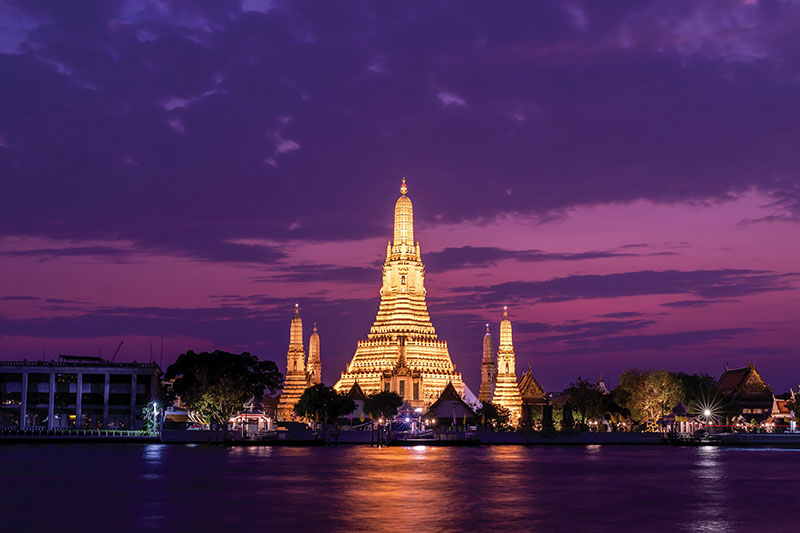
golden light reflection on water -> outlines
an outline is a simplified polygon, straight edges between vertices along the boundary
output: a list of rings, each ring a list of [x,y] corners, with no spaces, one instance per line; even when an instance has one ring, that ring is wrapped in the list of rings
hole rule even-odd
[[[498,531],[796,531],[796,518],[786,507],[800,481],[800,453],[766,450],[649,446],[563,447],[559,446],[455,448],[419,447],[405,448],[243,448],[167,445],[137,446],[99,444],[95,445],[8,446],[0,458],[0,480],[13,487],[3,514],[2,531],[31,530],[33,516],[38,530],[60,530],[71,520],[78,523],[87,501],[94,502],[94,523],[112,524],[119,529],[144,528],[166,531]],[[41,501],[47,501],[48,513],[41,513]]]
[[[520,449],[499,447],[464,450],[449,448],[417,446],[410,448],[358,449],[351,452],[359,457],[342,474],[341,514],[337,529],[344,531],[378,530],[395,531],[450,531],[461,530],[473,519],[475,529],[481,530],[480,524],[503,524],[504,528],[514,529],[520,527],[519,518],[524,516],[526,507],[536,500],[536,490],[524,481],[530,472],[519,469]],[[528,530],[535,524],[529,523],[523,528]]]

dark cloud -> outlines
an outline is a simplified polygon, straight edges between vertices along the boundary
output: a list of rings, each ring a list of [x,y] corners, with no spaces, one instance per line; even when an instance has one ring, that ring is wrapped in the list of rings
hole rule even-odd
[[[616,318],[614,319],[629,318],[642,316],[642,313],[630,311],[624,312],[615,312],[598,315],[597,316],[605,318]]]
[[[558,351],[557,354],[584,354],[617,353],[637,351],[666,351],[693,348],[720,341],[725,341],[752,333],[753,328],[723,328],[716,329],[689,331],[683,331],[660,334],[646,334],[611,336],[601,338],[581,339],[569,341],[567,347]]]
[[[727,302],[733,302],[737,300],[729,299],[704,299],[702,300],[682,300],[670,302],[666,302],[658,305],[665,307],[680,308],[705,307],[716,303]]]
[[[313,265],[295,265],[277,268],[274,274],[249,278],[252,282],[261,283],[288,282],[299,282],[303,283],[322,282],[369,283],[379,283],[381,275],[380,267],[373,268],[349,266],[339,266],[323,264]]]
[[[509,250],[496,247],[486,247],[465,246],[461,247],[448,247],[440,251],[425,254],[426,269],[430,272],[439,272],[467,268],[483,268],[495,265],[502,260],[514,260],[524,262],[566,261],[576,261],[609,258],[629,257],[637,254],[612,251],[591,251],[575,253],[556,253],[539,250]]]
[[[598,275],[575,275],[543,281],[520,281],[508,282],[485,287],[458,287],[454,292],[469,293],[481,303],[522,302],[526,301],[553,302],[583,299],[610,298],[629,296],[681,294],[692,294],[705,300],[717,300],[775,291],[791,290],[796,274],[781,274],[769,271],[734,269],[675,271],[645,271]]]
[[[235,238],[340,240],[388,234],[386,211],[398,176],[406,174],[421,222],[483,220],[502,214],[546,216],[575,206],[646,199],[662,202],[699,202],[729,199],[754,187],[774,198],[774,220],[798,217],[798,152],[790,143],[800,116],[793,75],[800,58],[791,29],[800,18],[800,9],[793,2],[755,6],[661,1],[564,7],[561,2],[509,2],[500,7],[446,2],[322,5],[317,2],[277,3],[265,12],[241,11],[239,2],[85,2],[80,8],[57,1],[15,2],[33,29],[13,28],[23,38],[14,53],[0,54],[0,100],[8,104],[0,108],[0,223],[3,233],[81,239],[120,237],[148,247],[165,247],[210,260],[271,262],[277,254],[229,244]]]

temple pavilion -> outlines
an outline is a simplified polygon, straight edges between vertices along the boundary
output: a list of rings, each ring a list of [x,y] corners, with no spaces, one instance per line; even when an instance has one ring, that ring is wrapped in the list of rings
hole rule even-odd
[[[461,397],[465,394],[465,385],[451,360],[446,341],[438,338],[427,309],[424,272],[419,243],[414,241],[413,210],[411,199],[407,195],[407,187],[404,179],[395,205],[393,240],[387,244],[385,261],[382,268],[382,282],[378,313],[366,339],[358,341],[355,353],[334,387],[337,391],[349,391],[356,382],[366,395],[385,390],[398,394],[413,407],[425,407],[434,404],[449,382]]]

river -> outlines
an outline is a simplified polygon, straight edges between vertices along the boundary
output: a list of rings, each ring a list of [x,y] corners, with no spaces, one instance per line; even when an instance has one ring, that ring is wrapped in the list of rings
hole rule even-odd
[[[800,527],[800,450],[651,446],[499,446],[475,448],[437,447],[387,448],[344,446],[333,448],[244,447],[116,444],[16,444],[0,446],[0,531],[222,531],[468,531],[797,531]]]

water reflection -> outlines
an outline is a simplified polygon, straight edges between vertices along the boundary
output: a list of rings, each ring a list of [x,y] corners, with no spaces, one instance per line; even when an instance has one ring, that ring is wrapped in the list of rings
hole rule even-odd
[[[734,531],[735,524],[729,519],[727,496],[729,489],[720,456],[724,452],[721,448],[709,446],[696,447],[697,458],[695,462],[695,467],[692,472],[696,481],[688,486],[692,490],[693,502],[685,528],[692,531],[705,532],[721,532]]]
[[[88,518],[87,502],[91,502],[91,524],[103,524],[104,529],[184,531],[226,530],[425,531],[559,531],[590,530],[641,531],[792,531],[796,526],[794,514],[775,506],[776,502],[789,502],[800,482],[800,454],[780,451],[652,446],[562,447],[558,446],[455,448],[423,447],[381,449],[365,447],[309,448],[76,444],[68,445],[5,446],[0,457],[0,485],[11,487],[1,505],[2,531],[37,530],[62,530],[67,523],[84,523]],[[49,512],[40,512],[45,501]]]
[[[162,490],[165,474],[164,454],[166,445],[162,444],[151,444],[143,446],[142,455],[143,462],[139,476],[143,481],[147,491],[141,498],[139,509],[141,513],[141,523],[144,527],[158,529],[165,523],[167,509],[162,497]]]

